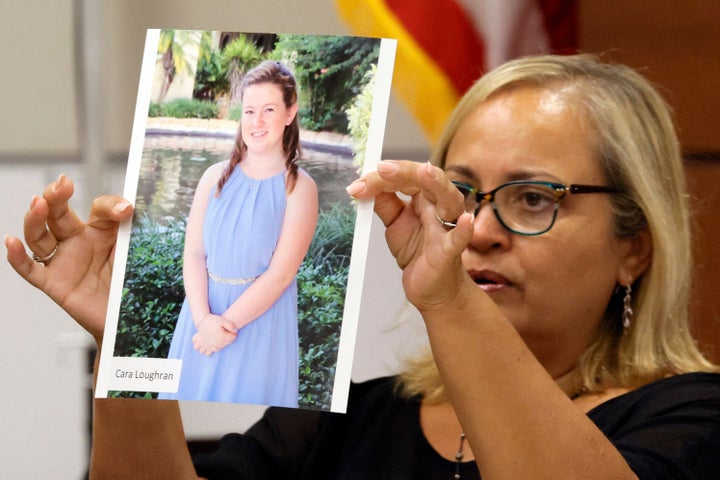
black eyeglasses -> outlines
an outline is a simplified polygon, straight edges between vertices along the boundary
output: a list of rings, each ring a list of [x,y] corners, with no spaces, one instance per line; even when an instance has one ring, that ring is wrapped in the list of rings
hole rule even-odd
[[[488,192],[481,192],[469,185],[458,181],[451,181],[463,195],[465,211],[477,215],[483,201],[488,201],[492,207],[496,217],[502,226],[513,233],[526,236],[540,235],[550,230],[555,222],[560,202],[567,194],[612,193],[619,193],[618,189],[607,186],[579,185],[575,184],[569,186],[558,183],[542,181],[516,181],[503,184]]]

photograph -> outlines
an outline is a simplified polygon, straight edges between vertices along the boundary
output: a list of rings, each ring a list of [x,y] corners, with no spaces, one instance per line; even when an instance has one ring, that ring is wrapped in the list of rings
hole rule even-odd
[[[319,410],[344,410],[344,405],[333,405],[334,392],[349,389],[349,373],[342,374],[345,385],[337,385],[343,330],[355,328],[357,309],[347,309],[349,296],[360,296],[367,236],[356,232],[369,229],[371,209],[361,212],[344,189],[375,160],[367,158],[368,145],[383,139],[372,131],[371,120],[384,124],[388,100],[375,103],[377,95],[388,97],[392,66],[379,68],[382,39],[364,37],[173,30],[156,30],[148,33],[133,139],[142,138],[138,162],[129,161],[125,189],[133,194],[135,211],[127,232],[127,250],[117,248],[125,267],[115,271],[96,395],[117,398],[166,399],[239,403]],[[350,369],[353,344],[347,341],[346,363]],[[355,262],[356,281],[351,280],[351,262]]]

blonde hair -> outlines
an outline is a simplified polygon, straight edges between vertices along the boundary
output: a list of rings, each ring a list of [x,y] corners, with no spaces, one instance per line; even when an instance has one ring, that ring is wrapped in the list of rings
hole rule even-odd
[[[459,103],[433,153],[432,162],[442,167],[450,144],[460,126],[470,114],[491,97],[520,86],[526,86],[558,92],[569,98],[595,134],[594,147],[607,181],[624,193],[612,196],[615,231],[618,236],[632,238],[641,230],[648,229],[653,243],[651,266],[632,284],[634,317],[631,328],[624,334],[621,320],[623,291],[619,287],[609,300],[598,338],[579,359],[583,389],[597,391],[609,385],[633,388],[667,375],[695,371],[718,371],[699,351],[689,330],[688,307],[692,264],[689,212],[681,151],[668,106],[649,82],[628,66],[604,64],[591,55],[558,56],[544,55],[513,60],[490,72],[476,82]],[[429,402],[446,401],[444,386],[429,352],[409,362],[406,373],[399,377],[400,392],[408,396],[422,395]]]

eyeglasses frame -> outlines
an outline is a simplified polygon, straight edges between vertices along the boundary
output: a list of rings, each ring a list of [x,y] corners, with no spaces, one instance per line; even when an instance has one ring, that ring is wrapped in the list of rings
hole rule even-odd
[[[561,200],[569,194],[620,193],[620,190],[614,187],[593,185],[575,184],[567,185],[555,182],[545,181],[522,180],[509,182],[502,184],[488,192],[482,192],[470,185],[463,182],[452,180],[451,183],[456,186],[458,190],[462,189],[466,190],[475,195],[475,199],[477,206],[473,212],[476,216],[482,206],[482,201],[486,200],[492,208],[495,216],[501,225],[507,230],[513,233],[524,236],[535,236],[543,234],[549,231],[554,225]],[[534,232],[530,233],[517,231],[511,228],[504,222],[499,213],[495,201],[495,196],[498,191],[512,185],[536,185],[549,187],[555,191],[555,204],[552,219],[549,226],[545,229],[538,232]]]

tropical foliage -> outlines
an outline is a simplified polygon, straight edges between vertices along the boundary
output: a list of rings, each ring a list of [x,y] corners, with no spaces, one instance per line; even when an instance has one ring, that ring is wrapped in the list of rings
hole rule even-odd
[[[199,32],[186,30],[161,30],[158,45],[158,53],[163,69],[163,76],[159,94],[158,103],[163,103],[169,89],[176,75],[187,72],[190,76],[194,75],[190,66],[186,51],[186,46],[194,44],[198,42]]]
[[[366,152],[366,146],[368,135],[368,130],[371,116],[374,90],[377,69],[374,63],[366,74],[366,81],[361,91],[354,99],[346,111],[349,132],[353,142],[354,164],[359,175],[363,170]]]
[[[295,73],[300,89],[300,109],[299,116],[302,127],[311,130],[324,130],[348,133],[348,118],[344,112],[369,79],[366,74],[378,59],[379,39],[338,36],[292,35],[249,35],[240,34],[221,48],[217,45],[218,40],[209,32],[195,32],[176,30],[162,30],[158,52],[164,74],[158,103],[162,104],[175,76],[181,72],[193,72],[187,60],[193,56],[186,52],[197,52],[197,64],[193,75],[195,80],[192,96],[197,99],[214,101],[224,106],[217,113],[225,119],[240,101],[239,85],[246,70],[267,58],[282,61]]]
[[[280,35],[274,54],[281,59],[291,59],[295,67],[296,76],[302,87],[302,94],[300,113],[304,126],[312,130],[330,130],[345,133],[347,129],[347,119],[344,113],[345,108],[355,95],[359,93],[365,80],[364,76],[372,64],[378,61],[378,40],[371,38],[357,38],[338,36]]]
[[[232,106],[240,103],[241,99],[240,85],[245,72],[260,62],[263,57],[262,51],[250,40],[244,35],[240,35],[226,46],[221,53],[221,62],[229,82],[229,104]]]
[[[195,82],[193,90],[193,98],[201,100],[214,100],[229,90],[229,82],[223,65],[220,51],[213,47],[213,37],[211,32],[204,31],[202,35],[199,47],[198,63],[196,69]]]

